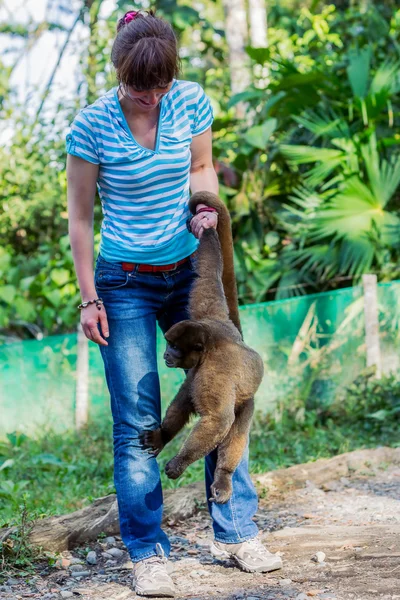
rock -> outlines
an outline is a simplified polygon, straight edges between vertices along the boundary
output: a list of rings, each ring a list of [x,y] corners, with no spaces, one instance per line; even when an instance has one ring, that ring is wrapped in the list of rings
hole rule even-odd
[[[123,556],[124,554],[124,552],[120,549],[116,547],[111,547],[111,548],[107,550],[107,554],[108,554],[115,558],[119,558]]]
[[[63,557],[59,557],[61,558],[58,558],[55,564],[55,567],[59,569],[65,569],[69,567],[71,563],[71,561],[69,558]]]
[[[79,571],[75,571],[71,572],[71,576],[74,577],[85,577],[90,576],[90,572],[88,571],[81,570]]]
[[[319,551],[310,559],[314,562],[319,563],[323,563],[326,557],[326,555],[324,552],[320,551]]]
[[[336,600],[336,596],[334,594],[330,593],[321,593],[319,597],[320,599],[331,600]]]
[[[105,566],[105,567],[109,568],[107,567],[115,567],[113,566],[117,565],[117,561],[113,559],[110,559],[106,561]]]
[[[85,569],[85,567],[81,564],[71,564],[69,568],[71,572],[75,572],[84,571]]]
[[[295,600],[308,600],[309,597],[304,593],[301,593],[297,596],[296,596]]]
[[[260,598],[255,596],[249,596],[248,595],[247,600],[260,600]]]
[[[92,565],[96,565],[97,563],[97,556],[95,551],[91,551],[87,553],[86,559],[87,563]]]
[[[70,562],[71,565],[82,564],[83,564],[83,560],[77,557],[71,557]]]
[[[283,587],[290,585],[291,585],[292,581],[291,579],[282,579],[279,581],[279,585]]]
[[[61,597],[66,599],[67,598],[71,598],[75,595],[70,591],[62,590],[60,593]]]
[[[325,492],[336,491],[340,490],[341,487],[338,481],[333,480],[323,483],[321,487]]]
[[[107,551],[103,552],[102,553],[102,557],[106,559],[111,559],[112,557],[112,555]]]
[[[116,544],[116,540],[113,536],[109,536],[105,538],[104,541],[108,546],[115,546]]]
[[[200,576],[197,570],[194,570],[189,573],[189,575],[193,578],[199,578]]]
[[[11,586],[19,585],[20,581],[17,579],[13,578],[9,578],[6,583],[6,585]]]

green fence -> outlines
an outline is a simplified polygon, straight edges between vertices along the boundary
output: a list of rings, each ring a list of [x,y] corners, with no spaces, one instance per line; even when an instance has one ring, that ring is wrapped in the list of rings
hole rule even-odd
[[[266,373],[256,398],[256,409],[270,411],[284,403],[296,404],[300,407],[331,403],[339,390],[350,383],[366,366],[364,303],[363,288],[359,286],[331,292],[242,307],[241,312],[245,341],[263,356]],[[33,340],[7,344],[0,347],[0,435],[17,430],[32,434],[49,429],[60,431],[74,427],[77,347],[77,335],[70,335],[46,337],[41,341]],[[399,367],[400,281],[378,285],[380,351],[384,371],[396,371]],[[100,419],[109,413],[109,398],[104,379],[102,362],[98,348],[90,341],[89,356],[89,410],[91,419]],[[158,346],[163,407],[168,404],[182,380],[182,372],[165,368],[162,358],[164,343],[160,334]]]

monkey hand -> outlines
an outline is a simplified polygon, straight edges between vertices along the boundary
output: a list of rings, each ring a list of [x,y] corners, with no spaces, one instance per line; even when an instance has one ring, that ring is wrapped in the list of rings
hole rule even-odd
[[[210,488],[212,495],[209,499],[210,502],[222,503],[226,503],[230,498],[232,494],[232,478],[231,474],[220,474],[216,476],[214,481]]]
[[[165,472],[169,479],[176,479],[183,473],[186,468],[186,466],[177,455],[166,464],[165,468]]]
[[[146,449],[148,449],[153,456],[157,456],[161,452],[165,445],[163,441],[162,432],[161,426],[160,428],[153,430],[146,430],[142,431],[139,435],[139,439],[142,445]]]

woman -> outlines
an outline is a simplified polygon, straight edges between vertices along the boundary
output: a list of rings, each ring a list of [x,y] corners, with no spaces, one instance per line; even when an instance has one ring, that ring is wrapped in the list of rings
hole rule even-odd
[[[110,395],[114,426],[114,477],[118,500],[121,535],[134,563],[137,593],[146,596],[174,596],[174,586],[165,566],[171,545],[161,528],[162,493],[157,462],[140,447],[138,436],[140,430],[156,428],[160,422],[160,393],[156,357],[156,323],[165,331],[187,316],[188,293],[194,277],[193,256],[203,230],[217,225],[217,214],[199,208],[191,223],[191,234],[186,227],[189,194],[203,190],[218,194],[218,183],[212,160],[211,126],[213,118],[209,100],[199,84],[177,79],[179,62],[176,39],[171,26],[152,13],[130,11],[120,20],[111,55],[120,84],[77,115],[67,139],[68,160],[67,164],[70,237],[75,266],[82,296],[81,323],[86,336],[100,346]],[[249,475],[247,454],[234,475],[234,493],[228,504],[209,503],[215,537],[211,550],[214,556],[235,558],[241,567],[250,571],[268,571],[281,567],[280,558],[270,554],[256,538],[257,528],[252,519],[257,509],[257,497]],[[104,216],[102,225],[100,251],[93,275],[93,208],[97,184]],[[216,461],[215,452],[206,458],[206,485],[208,498]]]

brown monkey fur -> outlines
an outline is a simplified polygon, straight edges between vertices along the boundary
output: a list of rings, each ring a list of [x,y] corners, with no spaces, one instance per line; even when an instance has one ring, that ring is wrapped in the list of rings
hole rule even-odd
[[[221,503],[228,502],[232,492],[232,476],[242,457],[247,441],[254,408],[254,395],[260,385],[263,374],[263,363],[260,356],[243,342],[238,307],[236,285],[233,263],[233,247],[229,212],[221,200],[214,194],[207,192],[198,192],[191,197],[189,204],[190,210],[194,214],[199,203],[215,208],[218,213],[217,232],[213,229],[204,230],[199,245],[196,272],[198,276],[193,284],[189,301],[190,320],[183,321],[170,328],[164,336],[168,343],[164,356],[167,366],[188,369],[186,379],[168,409],[159,429],[152,431],[142,431],[141,438],[144,446],[156,456],[187,422],[193,413],[200,417],[178,454],[167,463],[165,470],[168,477],[175,479],[180,476],[189,465],[218,447],[217,463],[210,501]]]

